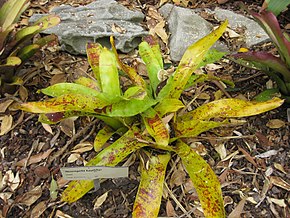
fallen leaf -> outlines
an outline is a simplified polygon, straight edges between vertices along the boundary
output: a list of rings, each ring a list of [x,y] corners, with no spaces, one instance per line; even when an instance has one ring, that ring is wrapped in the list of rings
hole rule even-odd
[[[6,100],[2,102],[0,102],[0,113],[4,113],[7,109],[13,102],[13,100],[9,99],[7,100]]]
[[[0,131],[0,136],[4,135],[10,131],[13,123],[13,117],[10,115],[6,115],[2,117],[0,117],[1,124]]]
[[[6,201],[9,200],[11,197],[13,193],[11,192],[4,192],[0,193],[0,197],[4,202],[8,202]]]
[[[57,218],[74,218],[70,216],[71,215],[66,214],[59,210],[57,210],[55,216]]]
[[[278,155],[276,154],[280,151],[276,150],[269,150],[269,151],[262,153],[258,155],[255,155],[256,158],[266,158],[276,155]]]
[[[289,183],[288,183],[281,178],[276,176],[271,176],[270,178],[270,182],[275,185],[279,187],[288,191],[290,191],[290,187]]]
[[[256,132],[255,135],[256,136],[258,140],[260,145],[263,146],[270,146],[271,144],[271,143],[267,138],[266,136],[259,132]]]
[[[17,203],[28,206],[30,206],[34,203],[40,198],[42,194],[42,190],[41,186],[38,186],[34,187],[31,191],[24,193],[24,195],[19,199]]]
[[[285,174],[287,174],[287,173],[282,165],[278,163],[274,163],[274,167],[278,170]]]
[[[18,187],[20,183],[20,181],[19,172],[16,173],[14,177],[14,174],[12,170],[8,170],[5,174],[2,179],[1,185],[3,188],[7,186],[12,190],[10,191],[15,191]]]
[[[217,0],[218,4],[223,4],[229,1],[230,0]]]
[[[72,155],[71,153],[67,160],[67,163],[72,163],[76,161],[80,158],[81,155],[78,153],[73,153]]]
[[[215,146],[214,144],[214,148],[219,155],[222,161],[226,156],[227,158],[227,153],[226,151],[225,144],[223,143],[217,143]]]
[[[270,201],[277,205],[281,207],[286,208],[287,206],[285,202],[285,199],[278,199],[272,198],[268,198]]]
[[[19,94],[20,98],[22,101],[26,101],[28,97],[28,93],[27,89],[23,86],[21,85],[19,88]]]
[[[51,126],[49,124],[41,123],[44,129],[48,132],[53,135],[53,132]]]
[[[32,164],[37,163],[46,158],[47,158],[54,149],[48,149],[48,150],[42,153],[37,154],[30,157],[28,161],[26,166],[28,166]],[[27,158],[25,158],[21,160],[16,163],[16,166],[24,166],[27,160]]]
[[[101,206],[105,201],[108,195],[108,193],[110,191],[105,192],[104,194],[97,198],[96,202],[94,204],[94,210],[95,210],[101,207]]]
[[[56,181],[55,181],[53,177],[52,177],[49,190],[50,190],[50,196],[52,200],[56,200],[57,198],[58,191],[56,190],[58,190],[58,186]]]
[[[182,164],[179,163],[177,167],[178,168],[174,170],[170,178],[169,184],[172,189],[175,186],[179,186],[183,184],[184,184],[185,178],[186,178],[186,174],[182,165]]]
[[[33,208],[31,213],[30,218],[37,218],[41,216],[47,208],[47,201],[42,201],[40,202]]]
[[[93,145],[89,142],[84,142],[77,144],[73,149],[71,152],[74,153],[81,153],[92,150],[93,149]]]
[[[67,136],[72,137],[75,133],[75,128],[74,121],[77,119],[74,117],[72,118],[68,118],[64,120],[63,119],[60,123],[60,127],[61,131],[65,133]]]
[[[266,125],[268,127],[272,129],[277,129],[285,126],[285,122],[281,120],[277,119],[273,119],[269,121]]]
[[[168,217],[175,217],[176,215],[174,208],[170,200],[168,198],[166,205],[166,213]]]
[[[238,204],[234,210],[229,214],[228,218],[234,218],[241,217],[241,215],[243,211],[244,206],[246,201],[246,199],[242,199]]]

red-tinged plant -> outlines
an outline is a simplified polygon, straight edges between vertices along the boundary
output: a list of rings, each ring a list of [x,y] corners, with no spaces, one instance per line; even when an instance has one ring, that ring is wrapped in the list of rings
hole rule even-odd
[[[88,60],[97,80],[81,77],[73,83],[60,83],[41,90],[42,93],[54,97],[42,102],[33,102],[21,104],[21,108],[29,112],[40,113],[40,121],[48,123],[55,123],[70,116],[94,116],[104,121],[105,127],[97,133],[94,143],[94,149],[99,153],[92,159],[85,166],[115,166],[121,162],[132,152],[138,151],[141,161],[141,173],[140,182],[132,213],[132,217],[157,217],[160,207],[167,164],[172,154],[176,153],[181,159],[197,191],[204,213],[206,217],[225,217],[221,188],[217,177],[207,162],[186,144],[186,138],[195,137],[201,133],[216,127],[223,126],[229,123],[226,119],[220,122],[212,119],[217,118],[239,117],[255,115],[272,109],[281,105],[284,101],[277,98],[269,101],[260,103],[234,99],[223,99],[202,105],[194,110],[182,115],[178,111],[185,106],[179,99],[189,80],[193,83],[212,79],[208,76],[203,75],[192,77],[192,73],[199,67],[210,48],[226,29],[227,21],[217,29],[188,48],[175,71],[169,78],[164,87],[159,92],[160,73],[164,72],[162,56],[158,44],[150,35],[139,45],[139,53],[147,67],[149,82],[145,80],[131,67],[121,62],[118,56],[112,39],[112,51],[102,47],[100,44],[90,43],[87,47]],[[94,187],[93,181],[71,181],[62,194],[62,200],[71,203],[82,197]],[[120,85],[119,71],[122,71],[133,84],[122,92]],[[113,134],[118,134],[119,138],[112,144],[104,148],[102,147]]]
[[[256,52],[252,51],[248,52],[235,54],[236,62],[241,64],[244,66],[264,71],[271,78],[276,81],[277,85],[277,89],[267,90],[257,97],[257,100],[270,99],[272,95],[280,91],[281,95],[286,99],[286,102],[290,103],[290,37],[287,33],[283,33],[281,29],[278,21],[275,15],[270,11],[263,10],[260,13],[250,12],[253,17],[266,32],[269,36],[273,42],[278,51],[279,55],[280,56],[276,56],[267,52]]]
[[[37,34],[46,29],[52,27],[56,25],[60,22],[60,18],[54,15],[51,15],[43,17],[31,25],[21,28],[17,28],[17,22],[20,16],[27,8],[30,4],[28,0],[6,0],[0,7],[0,76],[0,94],[5,92],[10,90],[12,85],[21,83],[19,78],[15,76],[17,68],[25,61],[31,57],[42,47],[52,41],[58,39],[53,35],[49,35],[41,38],[31,44],[30,42],[33,37]]]

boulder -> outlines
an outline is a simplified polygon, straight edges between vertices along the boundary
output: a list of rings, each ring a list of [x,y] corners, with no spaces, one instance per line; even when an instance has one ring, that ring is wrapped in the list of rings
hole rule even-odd
[[[59,15],[61,19],[61,23],[54,27],[46,30],[43,32],[48,34],[55,33],[59,38],[63,49],[73,54],[86,54],[86,46],[87,42],[98,42],[107,47],[110,47],[109,38],[112,34],[115,38],[116,47],[122,52],[126,53],[136,48],[141,41],[142,37],[149,33],[143,29],[140,24],[144,20],[144,15],[138,11],[132,11],[113,0],[96,0],[90,4],[83,6],[75,7],[64,5],[55,8],[50,12]],[[36,14],[31,17],[30,21],[33,22],[43,16],[43,14]]]

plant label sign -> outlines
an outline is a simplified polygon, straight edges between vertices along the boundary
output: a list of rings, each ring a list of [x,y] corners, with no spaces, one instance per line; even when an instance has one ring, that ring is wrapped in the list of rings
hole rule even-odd
[[[82,167],[64,167],[60,169],[61,172],[65,180],[94,180],[102,178],[113,178],[128,177],[128,167],[115,167],[95,166],[86,166]]]

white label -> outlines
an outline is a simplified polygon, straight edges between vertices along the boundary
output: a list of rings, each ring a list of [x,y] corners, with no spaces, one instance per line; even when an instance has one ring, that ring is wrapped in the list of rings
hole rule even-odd
[[[114,167],[94,166],[86,166],[82,167],[66,167],[60,168],[60,170],[65,180],[93,180],[101,178],[111,178],[128,177],[128,167]]]

